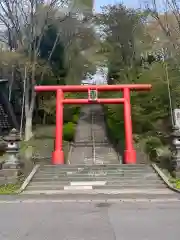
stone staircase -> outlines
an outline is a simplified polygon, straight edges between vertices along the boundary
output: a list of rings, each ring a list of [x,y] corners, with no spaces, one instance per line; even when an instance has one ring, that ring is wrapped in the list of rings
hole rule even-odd
[[[51,165],[40,166],[38,170],[25,190],[21,195],[38,195],[42,194],[49,195],[56,195],[56,197],[65,198],[70,200],[75,199],[85,199],[90,200],[95,198],[106,199],[112,198],[125,199],[123,198],[136,199],[142,198],[149,199],[170,198],[174,197],[174,192],[170,191],[149,164],[142,164],[130,165],[120,164],[122,161],[107,138],[102,106],[93,105],[89,106],[84,106],[81,110],[80,118],[77,126],[74,144],[70,152],[68,159],[68,165],[55,166]],[[139,159],[143,156],[137,155]]]
[[[68,158],[68,163],[71,164],[97,164],[95,165],[102,164],[118,164],[120,160],[119,159],[120,157],[114,149],[110,142],[108,141],[106,131],[102,106],[98,105],[92,105],[86,105],[82,107],[79,120],[77,125],[74,143]]]
[[[136,164],[138,165],[128,165],[113,164],[109,165],[70,165],[56,166],[48,165],[40,167],[33,178],[33,181],[29,183],[26,189],[22,194],[53,194],[61,196],[66,195],[71,199],[75,197],[88,197],[88,199],[99,196],[104,197],[115,196],[119,198],[145,198],[149,199],[156,198],[170,198],[174,196],[174,193],[165,186],[163,182],[154,171],[150,165]]]

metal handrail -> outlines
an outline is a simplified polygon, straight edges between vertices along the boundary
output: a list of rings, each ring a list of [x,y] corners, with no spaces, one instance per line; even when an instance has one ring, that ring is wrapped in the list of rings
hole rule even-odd
[[[96,153],[95,142],[95,138],[93,129],[94,119],[94,115],[92,110],[91,121],[91,127],[92,141],[92,148],[93,162],[95,165],[96,161]]]

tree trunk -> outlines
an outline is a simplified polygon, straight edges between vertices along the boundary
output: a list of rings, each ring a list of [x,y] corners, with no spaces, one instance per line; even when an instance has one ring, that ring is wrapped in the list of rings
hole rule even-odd
[[[31,97],[30,96],[29,85],[29,80],[28,82],[29,78],[26,83],[25,101],[25,118],[26,116],[25,125],[25,134],[24,139],[25,141],[29,141],[32,137],[33,136],[32,127],[32,120],[34,111],[35,103],[35,97],[36,97],[34,89],[31,90]],[[29,101],[29,99],[30,97],[31,99],[31,101]]]
[[[46,123],[46,112],[44,110],[43,119],[43,125],[47,124]]]
[[[32,138],[33,135],[32,130],[32,115],[33,115],[31,111],[30,110],[26,117],[25,128],[25,139],[23,140],[28,141]]]

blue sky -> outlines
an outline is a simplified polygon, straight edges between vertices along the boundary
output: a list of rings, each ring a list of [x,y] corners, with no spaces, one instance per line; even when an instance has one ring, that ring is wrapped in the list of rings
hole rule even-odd
[[[143,2],[140,0],[95,0],[95,10],[98,11],[100,10],[100,6],[110,4],[120,3],[124,3],[126,6],[131,7],[138,8],[140,6],[140,2]]]

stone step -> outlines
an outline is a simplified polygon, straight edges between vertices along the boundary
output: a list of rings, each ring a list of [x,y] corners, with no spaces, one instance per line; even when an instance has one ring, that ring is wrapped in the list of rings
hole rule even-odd
[[[134,199],[137,198],[145,198],[145,199],[149,198],[153,199],[155,198],[157,199],[162,197],[163,198],[174,197],[174,192],[173,192],[166,188],[160,189],[149,189],[151,188],[145,189],[134,189],[131,188],[127,189],[118,189],[114,190],[104,189],[97,189],[87,190],[83,189],[74,191],[74,190],[27,190],[23,192],[22,191],[22,195],[37,195],[41,194],[48,195],[57,195],[55,194],[61,195],[65,195],[72,199],[72,196],[74,199],[74,196],[81,198],[89,196],[88,199],[92,196],[96,195],[104,198],[106,194],[106,196],[111,196],[119,197],[119,199],[128,198]]]
[[[42,166],[41,170],[58,170],[81,169],[81,168],[83,169],[100,170],[118,170],[116,169],[127,170],[139,169],[143,170],[152,169],[151,165],[148,165],[140,164],[137,166],[135,166],[136,164],[129,165],[125,164],[119,164],[121,163],[115,164],[96,164],[93,162],[88,163],[90,164],[84,164],[73,165],[72,163],[68,165],[56,165],[56,168],[55,165],[46,165]],[[84,157],[89,157],[87,158],[91,159],[90,157],[86,156]]]
[[[145,177],[136,177],[130,178],[126,177],[112,176],[104,176],[94,177],[88,176],[82,177],[76,176],[66,177],[68,176],[61,177],[55,176],[47,177],[35,176],[33,179],[33,181],[43,181],[43,179],[47,181],[99,181],[112,181],[129,182],[138,182],[136,181],[144,182],[155,181],[161,179],[157,176]]]
[[[49,174],[80,174],[89,174],[93,175],[98,174],[129,174],[144,174],[150,173],[148,174],[155,172],[151,169],[143,170],[122,170],[118,169],[114,170],[101,170],[85,169],[73,170],[68,169],[67,171],[65,170],[58,171],[57,169],[56,171],[50,170],[52,171],[46,170],[40,170],[36,173]]]
[[[71,181],[73,182],[66,181],[68,182],[63,181],[65,182],[40,182],[42,183],[37,182],[33,182],[28,185],[31,186],[36,186],[40,188],[44,186],[49,186],[53,188],[55,186],[63,186],[67,185],[80,186],[88,185],[99,186],[97,185],[102,186],[104,185],[109,186],[114,186],[127,187],[131,186],[142,187],[140,186],[145,187],[150,185],[153,186],[158,186],[165,187],[165,186],[162,181],[156,182],[148,182],[144,183],[138,182],[135,183],[131,182],[121,182],[115,181],[117,182],[101,181],[93,181],[77,182]]]
[[[145,175],[135,175],[131,176],[127,175],[103,175],[97,176],[99,175],[94,176],[90,175],[61,175],[55,174],[53,175],[35,175],[33,179],[46,179],[50,181],[52,179],[56,179],[60,180],[60,179],[64,180],[65,179],[69,180],[74,179],[74,180],[78,179],[82,180],[87,179],[108,179],[106,180],[114,179],[127,180],[132,179],[132,181],[138,179],[143,181],[144,180],[148,180],[160,178],[158,176],[154,175],[149,176],[144,174]]]
[[[127,186],[121,185],[104,185],[100,186],[84,185],[73,186],[71,185],[48,185],[38,186],[34,184],[35,185],[28,186],[27,190],[78,190],[85,189],[83,190],[100,189],[108,189],[110,190],[115,189],[119,190],[120,189],[124,189],[125,187],[126,191],[128,189],[163,189],[166,188],[161,184],[155,185],[157,184],[141,185],[125,185]]]
[[[43,186],[51,186],[49,187],[58,186],[73,185],[79,185],[77,186],[81,185],[83,186],[84,185],[102,185],[106,184],[106,181],[89,181],[73,182],[69,181],[57,182],[53,182],[55,181],[50,182],[46,181],[48,182],[33,182],[28,185],[29,186],[35,186],[35,185],[40,187]]]
[[[59,169],[53,170],[46,170],[42,169],[44,170],[40,170],[37,172],[42,173],[52,174],[57,173],[68,173],[66,172],[71,173],[71,172],[74,173],[93,173],[91,174],[98,173],[150,173],[155,172],[151,169],[131,169],[133,170],[127,169],[128,170],[120,169],[108,169],[110,170],[104,169],[71,169],[73,170],[69,169],[65,169],[57,170]]]
[[[112,173],[112,174],[116,173],[121,174],[130,173],[134,174],[132,173],[151,173],[152,171],[152,169],[134,169],[130,170],[130,169],[125,170],[123,169],[92,169],[82,169],[78,168],[80,169],[72,169],[74,170],[68,169],[63,169],[57,170],[59,169],[53,170],[55,169],[50,170],[42,169],[44,170],[39,170],[38,173],[50,174],[59,173],[63,174],[64,173],[82,173],[86,174],[89,173],[93,174],[98,173]]]
[[[45,171],[47,170],[43,171],[38,171],[38,173],[51,174],[67,174],[65,173],[72,174],[89,174],[93,175],[98,174],[108,174],[106,173],[113,174],[142,174],[153,173],[152,169],[146,170],[130,170],[132,171],[128,170],[89,170],[85,169],[87,170],[72,170],[74,171],[70,170],[52,171]]]
[[[70,180],[64,179],[66,180],[61,181],[63,180],[56,181],[52,180],[48,181],[36,181],[30,182],[29,186],[30,185],[35,184],[40,186],[49,184],[50,185],[56,185],[60,184],[63,185],[72,183],[77,184],[84,184],[86,182],[90,183],[88,184],[93,184],[95,182],[107,182],[109,184],[119,184],[128,185],[133,183],[134,184],[142,184],[142,185],[151,183],[152,184],[161,184],[163,183],[161,179],[146,180],[143,181],[139,179],[135,181],[128,180],[124,181],[117,179],[108,179],[110,180],[104,179],[91,179],[83,180],[85,179],[78,180],[72,181],[74,180]]]
[[[72,164],[68,165],[67,164],[63,165],[45,165],[44,164],[43,169],[61,169],[74,169],[83,168],[100,169],[132,169],[144,169],[151,168],[150,165],[140,164],[105,164],[99,165],[91,164],[87,165],[81,164]]]
[[[108,174],[96,175],[80,174],[69,174],[65,175],[55,174],[48,174],[50,175],[44,174],[38,174],[34,176],[34,179],[49,179],[49,180],[53,178],[54,179],[76,179],[81,178],[79,179],[88,178],[92,179],[94,178],[98,179],[99,178],[105,178],[109,179],[111,178],[128,179],[152,179],[157,178],[157,175],[153,174],[134,174],[123,174],[125,175],[119,174]]]
[[[118,184],[117,185],[113,184],[109,184],[101,186],[93,186],[93,189],[162,189],[166,188],[164,184],[160,183],[161,184],[154,184],[148,183],[150,184],[141,185],[143,184],[120,184],[122,185]]]
[[[54,181],[81,181],[98,180],[106,180],[108,181],[112,179],[113,180],[126,181],[130,182],[129,181],[139,180],[143,182],[143,181],[148,180],[150,181],[154,179],[158,179],[158,177],[156,176],[152,176],[148,178],[146,178],[146,176],[142,177],[144,176],[134,177],[128,178],[128,176],[116,176],[118,175],[110,176],[100,176],[96,177],[90,176],[61,176],[61,177],[54,175],[48,176],[50,177],[42,176],[35,175],[33,179],[33,181],[49,181],[53,180]]]
[[[156,179],[159,177],[155,175],[150,175],[150,176],[143,174],[145,175],[135,175],[131,176],[125,175],[103,175],[97,176],[99,175],[94,176],[90,175],[62,175],[60,176],[55,174],[53,175],[35,175],[34,179],[50,179],[48,180],[55,179],[82,179],[80,180],[87,179],[104,179],[102,178],[109,179],[122,179],[120,180],[127,179],[143,179]]]

